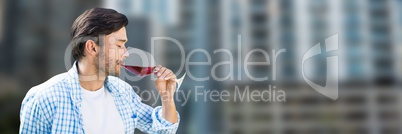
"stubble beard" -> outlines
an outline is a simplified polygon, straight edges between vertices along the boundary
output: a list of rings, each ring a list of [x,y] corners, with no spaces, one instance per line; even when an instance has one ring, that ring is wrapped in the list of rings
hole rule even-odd
[[[95,63],[94,61],[96,68],[96,72],[105,76],[114,76],[118,77],[120,74],[117,67],[116,67],[119,63],[119,61],[118,60],[114,60],[112,59],[106,58],[106,55],[101,51],[97,56]]]

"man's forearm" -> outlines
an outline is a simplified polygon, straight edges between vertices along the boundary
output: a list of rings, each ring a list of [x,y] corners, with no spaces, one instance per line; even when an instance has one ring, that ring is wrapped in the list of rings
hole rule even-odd
[[[162,117],[166,120],[172,123],[177,123],[178,121],[177,113],[176,111],[176,107],[172,96],[171,98],[170,98],[166,100],[162,100]]]

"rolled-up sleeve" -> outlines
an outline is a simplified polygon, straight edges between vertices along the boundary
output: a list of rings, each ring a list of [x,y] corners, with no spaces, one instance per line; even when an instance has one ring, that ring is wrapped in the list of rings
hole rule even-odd
[[[177,114],[178,118],[178,122],[176,123],[172,123],[168,121],[162,117],[162,108],[163,107],[159,106],[155,108],[154,109],[152,117],[153,115],[153,120],[157,120],[153,122],[154,127],[155,126],[159,126],[167,129],[172,129],[176,130],[172,133],[175,133],[177,128],[178,128],[178,125],[180,121],[180,117],[178,113]]]
[[[138,123],[137,124],[137,128],[142,131],[148,133],[168,134],[172,134],[176,133],[180,121],[180,117],[178,112],[177,111],[178,118],[178,122],[176,123],[172,123],[168,121],[162,117],[162,107],[160,106],[153,108],[148,105],[141,102],[141,98],[137,95],[135,93],[134,102],[135,103],[136,103]]]

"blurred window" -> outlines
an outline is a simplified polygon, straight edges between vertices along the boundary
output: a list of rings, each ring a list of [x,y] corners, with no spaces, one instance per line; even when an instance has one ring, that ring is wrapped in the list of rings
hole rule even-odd
[[[4,0],[1,0],[0,3],[0,43],[2,40],[3,32],[4,28],[3,30],[3,24],[5,20],[3,19],[4,15],[4,9],[5,11],[4,7],[4,3],[5,5]]]

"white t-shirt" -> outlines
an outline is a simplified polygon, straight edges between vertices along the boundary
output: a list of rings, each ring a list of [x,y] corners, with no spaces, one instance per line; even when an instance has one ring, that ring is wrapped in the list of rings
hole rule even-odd
[[[83,95],[82,108],[83,126],[85,133],[90,134],[124,134],[125,129],[123,121],[115,105],[112,95],[103,87],[96,91],[92,91],[86,90],[81,87],[83,91]]]

